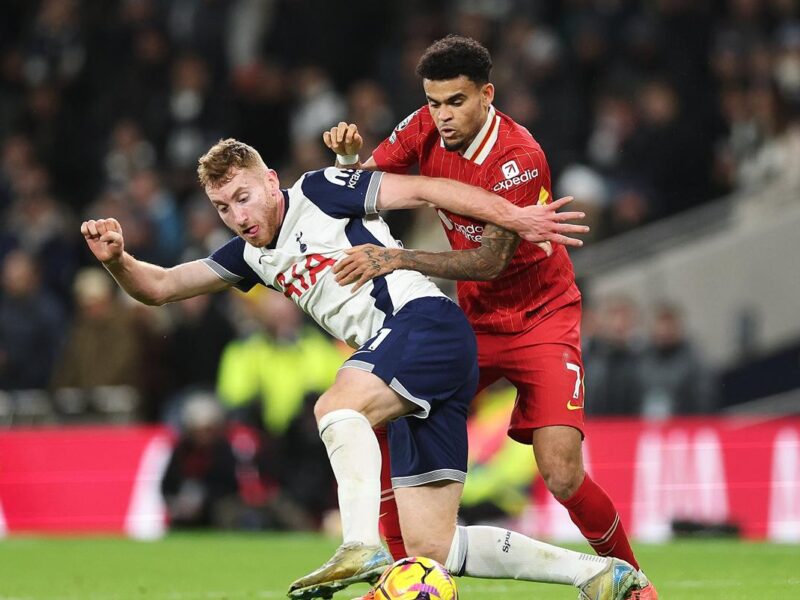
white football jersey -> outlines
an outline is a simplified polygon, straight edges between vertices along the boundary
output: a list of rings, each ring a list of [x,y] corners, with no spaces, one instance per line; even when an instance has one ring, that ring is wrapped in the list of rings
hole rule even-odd
[[[285,217],[276,237],[268,247],[256,248],[237,236],[203,261],[219,276],[245,292],[258,282],[277,290],[291,299],[329,333],[355,348],[377,334],[387,316],[394,314],[410,301],[418,298],[445,295],[428,278],[415,271],[399,270],[372,280],[353,293],[351,285],[341,286],[336,281],[331,267],[345,255],[345,249],[367,243],[394,248],[401,247],[377,212],[377,199],[383,173],[329,167],[322,170],[305,173],[289,190],[283,191],[285,201]]]

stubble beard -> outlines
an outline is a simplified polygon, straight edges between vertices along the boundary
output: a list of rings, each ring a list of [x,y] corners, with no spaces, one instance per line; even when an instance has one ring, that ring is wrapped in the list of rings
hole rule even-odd
[[[449,143],[442,138],[443,146],[446,151],[451,152],[461,152],[466,150],[478,134],[480,127],[479,127],[471,134],[464,138],[460,141]]]
[[[465,144],[462,140],[462,142],[458,142],[451,144],[444,142],[444,149],[449,152],[458,152],[465,148]]]

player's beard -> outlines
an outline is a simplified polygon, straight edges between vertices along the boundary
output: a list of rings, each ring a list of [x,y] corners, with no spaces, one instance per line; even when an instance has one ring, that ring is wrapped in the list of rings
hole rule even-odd
[[[475,138],[480,130],[480,126],[478,126],[472,133],[467,135],[459,140],[451,142],[448,142],[440,135],[445,150],[449,152],[462,152],[466,150]]]
[[[451,152],[458,152],[466,148],[466,144],[464,140],[456,142],[450,143],[443,141],[443,146],[446,151]]]

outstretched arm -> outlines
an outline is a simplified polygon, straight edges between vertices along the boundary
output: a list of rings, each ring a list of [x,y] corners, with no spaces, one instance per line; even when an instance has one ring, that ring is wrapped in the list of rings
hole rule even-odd
[[[509,263],[520,241],[518,236],[495,225],[487,224],[483,232],[480,248],[466,250],[434,252],[365,245],[347,250],[348,256],[340,260],[333,268],[337,282],[344,286],[355,282],[353,292],[375,277],[386,274],[398,269],[409,269],[431,276],[456,280],[491,280],[500,275]]]
[[[574,199],[569,197],[544,205],[537,204],[520,207],[491,192],[448,179],[386,174],[383,178],[378,200],[378,209],[385,210],[433,206],[489,223],[493,223],[517,233],[525,240],[535,243],[549,242],[578,247],[582,246],[583,241],[564,235],[589,233],[589,226],[571,224],[566,222],[583,219],[585,215],[581,212],[556,212]],[[337,154],[336,167],[341,168],[375,170],[377,166],[373,158],[369,157],[366,162],[361,162],[358,154],[364,143],[355,124],[342,122],[323,133],[323,142]]]
[[[377,209],[388,210],[429,206],[440,208],[481,221],[495,224],[505,229],[518,233],[521,238],[534,243],[549,242],[578,247],[583,245],[582,240],[564,235],[568,233],[588,233],[589,227],[582,225],[574,225],[566,221],[583,219],[586,215],[581,212],[556,212],[571,201],[573,197],[566,197],[548,204],[519,207],[498,195],[480,188],[449,179],[399,175],[387,173],[383,176],[378,196]]]
[[[194,261],[167,268],[162,267],[138,260],[124,250],[124,240],[121,225],[114,219],[87,220],[81,224],[81,232],[93,254],[111,274],[121,287],[133,298],[147,305],[160,305],[207,293],[222,291],[232,285],[221,279],[200,261]]]

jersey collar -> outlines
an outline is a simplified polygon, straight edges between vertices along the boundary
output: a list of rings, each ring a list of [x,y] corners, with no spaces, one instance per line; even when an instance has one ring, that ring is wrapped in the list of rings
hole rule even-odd
[[[481,166],[496,143],[499,134],[500,118],[497,114],[494,107],[490,105],[485,123],[469,146],[464,152],[462,156],[466,159]],[[440,139],[440,143],[444,148],[444,141]]]

